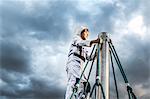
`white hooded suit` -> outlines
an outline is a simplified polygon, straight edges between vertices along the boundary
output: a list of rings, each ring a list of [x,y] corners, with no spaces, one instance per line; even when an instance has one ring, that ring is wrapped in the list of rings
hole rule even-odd
[[[90,45],[90,41],[88,40],[83,40],[80,35],[82,30],[87,29],[87,27],[81,27],[78,32],[76,36],[74,37],[72,42],[70,48],[68,56],[68,60],[66,66],[67,75],[68,79],[67,88],[66,92],[65,99],[70,99],[71,95],[73,92],[73,88],[76,82],[76,80],[78,77],[79,79],[82,72],[83,64],[85,61],[85,59],[90,59],[90,57],[88,55],[88,50],[87,52],[86,47],[89,47]],[[82,82],[86,81],[85,78],[82,78],[81,81]],[[80,85],[82,84],[79,85],[81,86],[79,86],[81,90],[84,89],[80,87],[84,87]],[[72,99],[74,99],[73,97]]]

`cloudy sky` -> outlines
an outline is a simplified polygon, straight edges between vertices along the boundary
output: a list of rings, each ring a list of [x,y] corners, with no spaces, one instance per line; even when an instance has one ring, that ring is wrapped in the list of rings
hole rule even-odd
[[[80,25],[86,24],[89,28],[90,32],[90,36],[89,39],[95,39],[100,32],[104,31],[108,32],[113,42],[122,63],[128,79],[135,93],[139,99],[150,99],[150,18],[149,20],[150,14],[149,8],[150,2],[149,0],[0,0],[0,69],[0,98],[3,99],[17,98],[22,99],[63,99],[65,93],[67,81],[67,76],[65,71],[65,67],[69,45],[72,38],[74,34],[75,28]],[[115,67],[117,74],[118,84],[121,99],[127,99],[127,95],[124,82],[116,65]],[[115,97],[115,93],[113,85],[111,85],[111,98]],[[111,75],[111,84],[113,84],[113,79]]]

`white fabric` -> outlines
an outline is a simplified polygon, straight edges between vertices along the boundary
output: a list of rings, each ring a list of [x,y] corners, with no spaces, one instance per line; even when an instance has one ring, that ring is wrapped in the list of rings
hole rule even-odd
[[[89,29],[85,26],[81,26],[77,28],[79,29],[76,30],[76,35],[80,36],[81,35],[81,31],[85,29]]]
[[[68,64],[70,65],[70,67],[69,69],[68,67],[67,74],[68,80],[66,93],[65,98],[66,99],[70,99],[71,95],[72,95],[74,86],[76,82],[76,78],[78,78],[75,76],[79,76],[77,72],[78,71],[80,71],[76,69],[80,69],[75,67],[73,69],[72,66],[71,68],[72,64]],[[79,86],[78,90],[77,94],[78,93],[84,90],[84,87],[82,83],[83,82],[86,80],[81,80],[80,86]],[[78,97],[78,94],[76,98],[76,99],[80,99]],[[74,95],[72,98],[73,99],[75,99]],[[73,73],[74,73],[74,74],[73,75]]]
[[[90,46],[90,41],[88,40],[82,40],[80,36],[75,36],[73,39],[72,43],[71,42],[70,50],[68,51],[72,51],[68,53],[70,54],[71,53],[76,53],[80,54],[80,52],[78,48],[74,46],[71,45],[73,44],[78,45],[78,46],[82,46],[82,56],[86,57],[87,54],[88,56],[88,52],[86,48],[86,47]],[[73,55],[72,55],[70,56],[69,56],[67,64],[71,62],[72,61],[78,60],[79,61],[82,63],[82,60],[79,58]]]
[[[76,82],[76,78],[80,78],[80,77],[82,70],[83,69],[81,69],[84,62],[84,61],[79,58],[80,57],[74,56],[73,54],[69,56],[68,59],[66,66],[66,68],[68,79],[66,94],[65,99],[70,99],[70,97],[73,91],[72,92],[75,82]],[[82,46],[82,57],[83,55],[86,59],[87,55],[86,57],[87,53],[86,46],[89,46],[90,42],[91,41],[86,40],[82,40],[80,36],[75,36],[73,39],[72,43],[70,44],[74,44],[77,45]],[[75,46],[73,46],[71,45],[69,53],[75,53],[73,52],[78,53],[80,52],[78,48]],[[81,82],[86,81],[83,77]],[[80,62],[77,62],[78,61]]]

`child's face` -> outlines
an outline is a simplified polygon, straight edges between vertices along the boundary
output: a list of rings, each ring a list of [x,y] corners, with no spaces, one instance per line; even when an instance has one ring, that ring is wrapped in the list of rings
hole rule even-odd
[[[89,33],[88,29],[84,29],[86,30],[81,34],[81,38],[84,40],[86,40],[88,38],[89,34]]]

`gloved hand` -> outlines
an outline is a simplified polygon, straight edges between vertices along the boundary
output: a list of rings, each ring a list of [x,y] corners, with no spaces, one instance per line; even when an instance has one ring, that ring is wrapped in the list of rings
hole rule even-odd
[[[75,92],[75,94],[78,90],[79,86],[79,84],[75,84],[73,88],[73,92]]]

